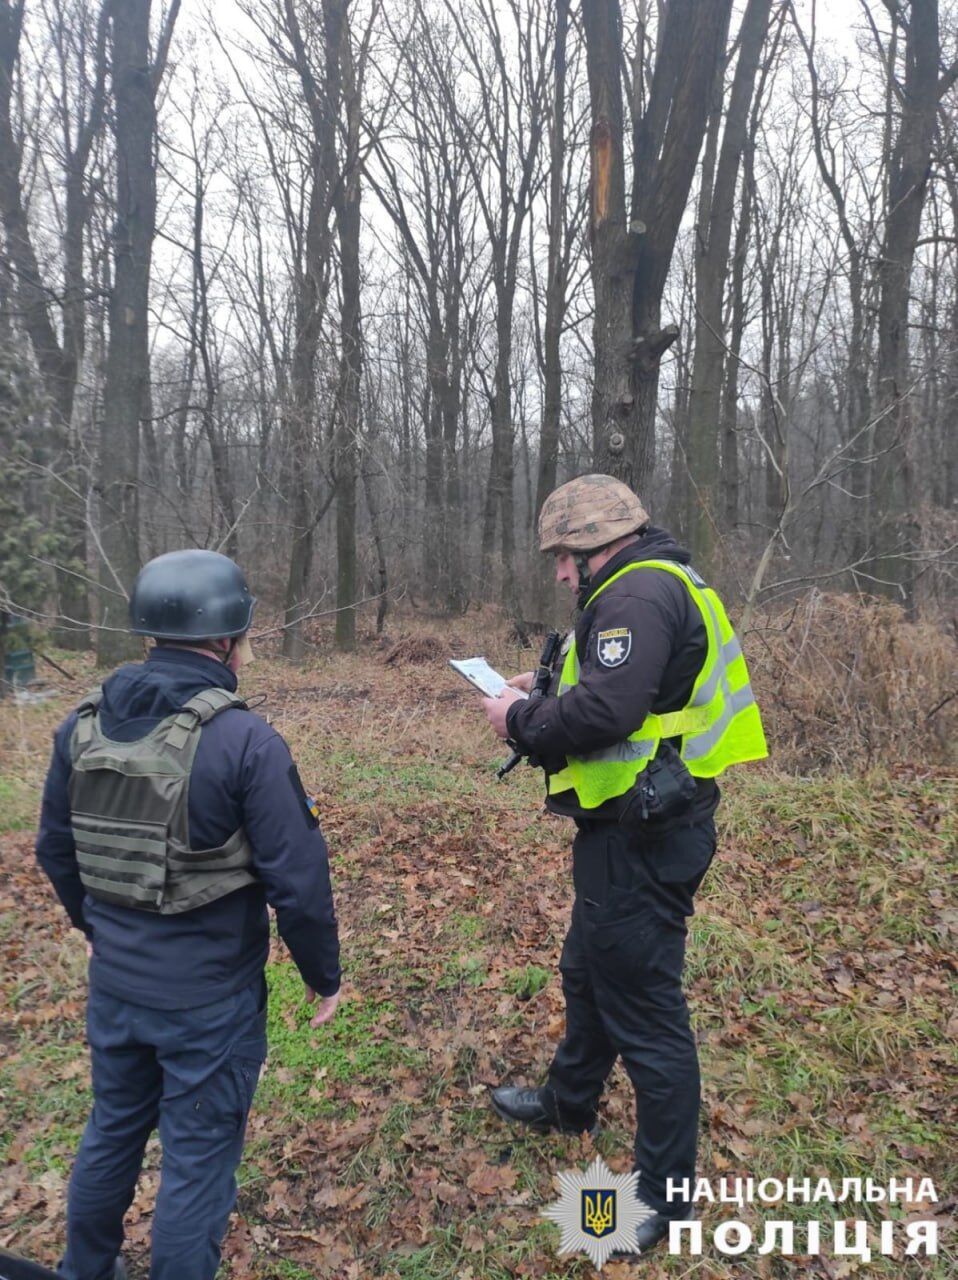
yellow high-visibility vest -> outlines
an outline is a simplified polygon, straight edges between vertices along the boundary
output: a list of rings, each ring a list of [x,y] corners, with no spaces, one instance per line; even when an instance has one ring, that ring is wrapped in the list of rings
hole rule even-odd
[[[641,725],[624,741],[580,756],[568,756],[565,768],[549,777],[548,789],[550,796],[574,788],[581,806],[590,810],[628,791],[647,764],[653,759],[662,740],[682,735],[681,757],[693,777],[716,777],[731,765],[766,758],[768,750],[758,707],[754,698],[742,650],[719,597],[690,567],[671,561],[651,560],[632,563],[617,572],[589,598],[586,608],[624,574],[640,570],[666,571],[682,581],[700,613],[707,633],[707,654],[684,709],[660,714],[650,712]],[[562,696],[579,683],[580,664],[574,637],[561,671],[557,695]]]

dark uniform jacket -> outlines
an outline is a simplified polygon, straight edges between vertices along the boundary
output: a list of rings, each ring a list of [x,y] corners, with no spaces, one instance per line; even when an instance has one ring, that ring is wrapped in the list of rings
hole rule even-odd
[[[566,755],[579,755],[621,742],[638,729],[649,712],[663,713],[684,708],[707,653],[707,637],[704,623],[684,584],[670,573],[650,570],[626,574],[601,594],[592,606],[584,610],[574,629],[580,662],[580,682],[561,696],[513,703],[507,715],[508,734],[521,748],[541,758],[548,774],[563,769]],[[652,527],[635,543],[623,548],[592,578],[593,593],[628,563],[663,558],[687,565],[691,557],[666,531]],[[572,789],[547,798],[547,807],[557,814],[591,820],[617,820],[620,806],[617,797],[594,809],[583,809]],[[718,804],[719,790],[713,779],[699,779],[693,806],[680,817],[647,824],[660,830],[711,816]],[[621,661],[608,666],[599,659],[598,638],[600,631],[627,630],[628,655]],[[562,662],[560,657],[552,683],[555,691]],[[681,737],[671,740],[680,749]]]
[[[260,881],[192,911],[169,916],[113,905],[85,894],[79,874],[70,819],[70,741],[77,715],[72,712],[57,730],[43,798],[37,857],[74,924],[92,941],[91,986],[136,1004],[163,1009],[191,1008],[221,1000],[249,985],[265,965],[269,946],[268,902],[276,911],[278,928],[305,982],[321,995],[332,995],[340,985],[339,946],[325,841],[311,812],[286,742],[259,715],[236,707],[220,713],[203,726],[191,776],[188,802],[191,846],[196,849],[217,847],[242,825],[253,848],[253,870]],[[200,691],[216,685],[234,692],[237,677],[217,659],[190,651],[156,647],[144,663],[123,666],[105,681],[100,712],[104,734],[118,741],[133,741],[143,736]]]

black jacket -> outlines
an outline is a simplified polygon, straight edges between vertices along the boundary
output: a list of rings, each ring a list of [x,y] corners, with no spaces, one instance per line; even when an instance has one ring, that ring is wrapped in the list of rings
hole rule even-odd
[[[513,703],[507,715],[509,737],[542,760],[548,775],[564,767],[566,755],[579,755],[621,742],[638,729],[648,713],[680,710],[687,702],[708,650],[705,626],[684,584],[670,573],[650,571],[626,574],[601,594],[592,606],[584,610],[575,627],[580,664],[579,684],[561,696]],[[596,575],[590,587],[594,592],[627,564],[655,558],[688,564],[691,556],[666,532],[651,526],[637,542],[622,549]],[[580,818],[617,820],[620,806],[617,798],[589,811],[581,807],[573,790],[548,798],[547,806],[554,813]],[[658,824],[659,829],[708,816],[717,807],[719,792],[714,780],[698,780],[696,799],[685,816]],[[599,654],[599,636],[608,631],[622,633],[604,640]],[[561,658],[551,688],[557,688]],[[681,738],[672,740],[680,748]]]
[[[322,995],[333,994],[340,984],[339,947],[325,840],[310,810],[288,748],[282,737],[255,713],[238,708],[225,710],[203,726],[190,780],[189,803],[190,843],[195,850],[219,846],[242,824],[251,843],[258,882],[201,907],[178,915],[163,915],[114,905],[85,894],[79,874],[70,819],[69,782],[71,771],[69,744],[76,718],[72,712],[57,730],[43,797],[37,856],[75,926],[92,941],[91,985],[131,1002],[164,1009],[196,1007],[217,1001],[250,984],[264,967],[269,947],[268,903],[275,908],[279,930],[305,982]],[[201,690],[214,686],[236,690],[236,676],[218,660],[195,652],[158,646],[145,663],[123,666],[105,681],[100,712],[104,733],[118,741],[136,741]]]

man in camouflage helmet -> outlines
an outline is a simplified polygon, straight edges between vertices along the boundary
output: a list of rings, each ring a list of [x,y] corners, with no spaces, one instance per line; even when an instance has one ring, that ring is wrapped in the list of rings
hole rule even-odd
[[[641,1253],[666,1236],[669,1220],[690,1215],[690,1205],[667,1195],[668,1184],[694,1178],[700,1087],[697,1053],[681,982],[688,915],[715,851],[716,776],[728,766],[766,755],[764,738],[740,649],[721,602],[689,565],[690,557],[666,531],[653,527],[641,502],[626,485],[607,475],[585,475],[558,488],[544,503],[539,520],[540,549],[555,554],[557,579],[576,592],[580,615],[559,656],[548,697],[526,700],[533,674],[517,675],[499,698],[482,700],[493,729],[545,769],[549,810],[574,819],[578,830],[573,845],[574,907],[560,962],[567,1026],[542,1088],[500,1087],[491,1102],[501,1117],[542,1130],[594,1131],[601,1089],[617,1057],[621,1056],[636,1093],[638,1119],[635,1152],[639,1197],[647,1208],[634,1245]]]

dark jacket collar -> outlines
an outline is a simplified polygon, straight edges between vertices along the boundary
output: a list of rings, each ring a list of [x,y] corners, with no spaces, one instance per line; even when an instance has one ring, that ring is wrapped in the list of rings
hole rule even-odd
[[[192,650],[157,645],[148,654],[145,664],[169,664],[175,668],[180,668],[184,675],[189,671],[193,671],[207,680],[209,685],[215,685],[234,693],[238,683],[236,674],[215,657]]]
[[[686,549],[680,546],[668,531],[654,526],[649,526],[636,542],[628,545],[615,554],[593,577],[589,589],[590,597],[614,575],[627,565],[636,562],[653,559],[663,559],[685,564],[691,563],[691,555]]]
[[[145,662],[120,666],[102,685],[101,723],[107,736],[122,741],[136,740],[151,730],[160,720],[175,712],[194,696],[205,689],[219,687],[234,693],[237,686],[237,676],[216,658],[196,652],[157,646],[149,654]]]

